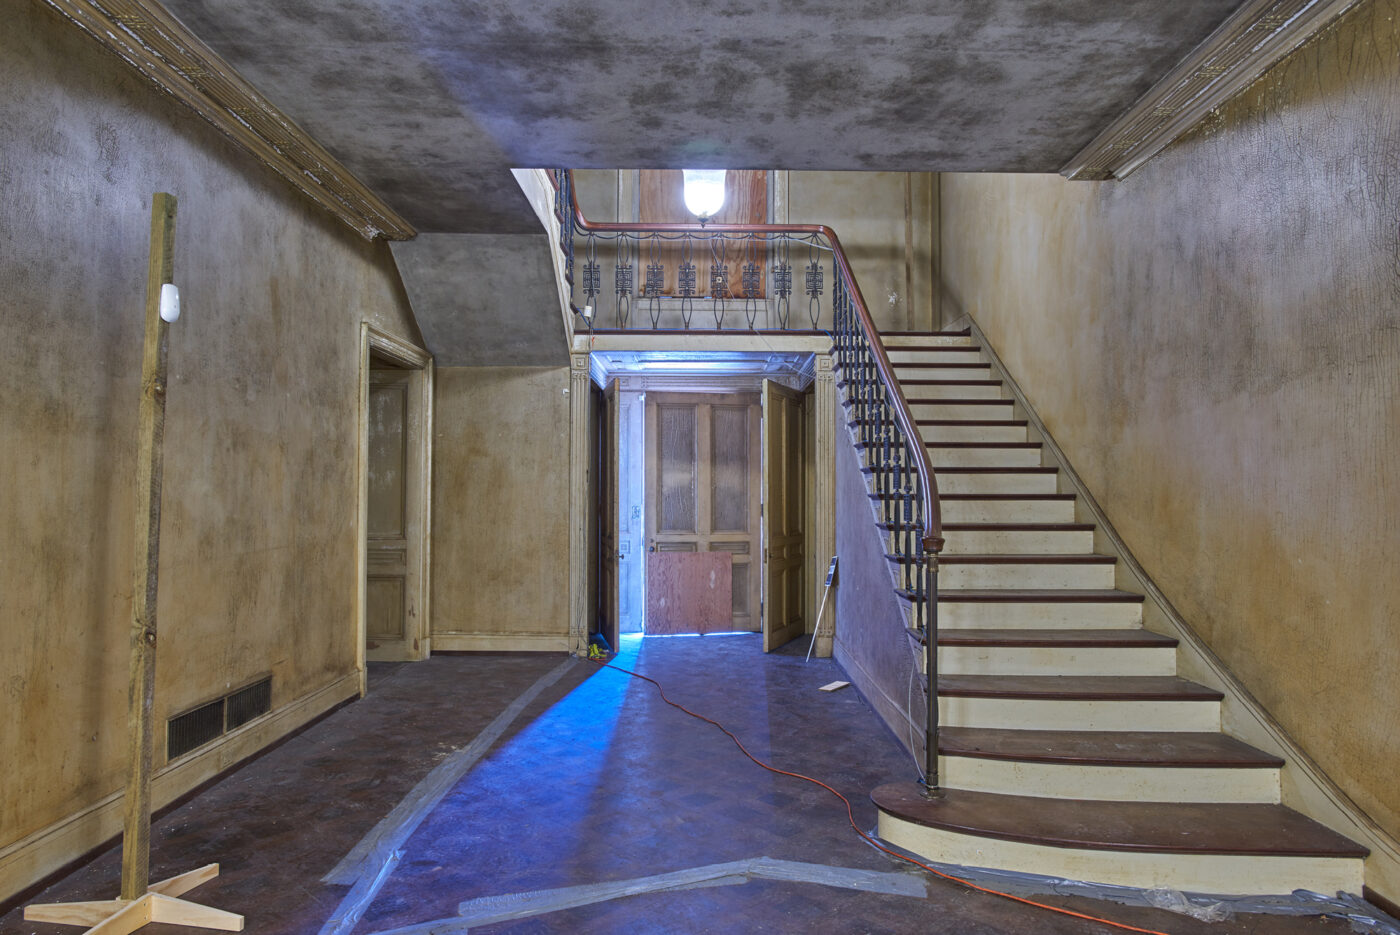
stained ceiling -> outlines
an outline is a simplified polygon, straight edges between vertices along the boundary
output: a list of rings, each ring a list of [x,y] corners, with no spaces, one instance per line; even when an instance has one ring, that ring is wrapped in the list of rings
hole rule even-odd
[[[510,167],[641,168],[677,167],[1054,172],[1240,6],[1240,0],[697,0],[410,0],[164,0],[164,5],[422,232],[537,233],[539,226],[509,171]]]

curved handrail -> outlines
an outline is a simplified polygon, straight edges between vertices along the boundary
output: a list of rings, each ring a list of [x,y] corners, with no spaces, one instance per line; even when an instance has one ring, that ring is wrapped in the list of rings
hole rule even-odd
[[[559,217],[560,222],[586,232],[611,233],[685,233],[698,235],[729,234],[783,234],[825,238],[849,290],[853,307],[874,357],[875,366],[890,400],[893,414],[908,443],[921,489],[924,493],[923,527],[920,536],[925,553],[935,556],[942,551],[944,540],[936,476],[910,407],[894,374],[894,370],[837,235],[831,227],[824,225],[761,225],[612,222],[591,222],[583,214],[578,204],[576,192],[569,184],[570,218]],[[551,175],[557,188],[558,178]]]

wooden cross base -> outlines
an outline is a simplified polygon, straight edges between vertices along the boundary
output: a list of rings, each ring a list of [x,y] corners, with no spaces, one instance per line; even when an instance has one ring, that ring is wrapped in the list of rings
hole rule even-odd
[[[220,864],[215,863],[151,885],[145,894],[134,900],[121,899],[30,905],[24,909],[24,920],[90,926],[84,935],[126,935],[154,922],[228,931],[242,931],[245,922],[241,915],[205,906],[178,898],[182,894],[217,876]]]

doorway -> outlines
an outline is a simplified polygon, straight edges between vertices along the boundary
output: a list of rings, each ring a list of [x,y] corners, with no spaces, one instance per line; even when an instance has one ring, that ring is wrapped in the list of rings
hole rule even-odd
[[[359,480],[359,592],[356,634],[362,685],[365,661],[417,661],[430,655],[430,543],[432,387],[433,365],[430,354],[363,324],[361,339],[361,392],[358,470]]]

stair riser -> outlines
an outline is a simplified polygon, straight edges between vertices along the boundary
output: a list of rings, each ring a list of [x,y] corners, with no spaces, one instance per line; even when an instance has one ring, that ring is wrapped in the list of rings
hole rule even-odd
[[[929,447],[929,459],[935,469],[941,467],[1036,467],[1041,465],[1041,453],[1039,449],[1031,448],[1001,448],[979,449],[947,448]]]
[[[891,364],[909,363],[946,364],[985,363],[981,354],[962,350],[912,350],[898,347],[886,348]],[[966,347],[970,345],[949,345],[949,347]]]
[[[1000,400],[1006,398],[1000,386],[992,385],[977,385],[956,384],[952,385],[915,385],[902,387],[907,399],[911,397],[919,399],[983,399]],[[971,379],[964,377],[959,377],[953,379]]]
[[[1174,648],[1168,647],[945,647],[939,649],[939,672],[949,675],[1118,676],[1171,676],[1176,674],[1176,657]]]
[[[1081,565],[981,564],[944,563],[940,566],[940,586],[946,588],[1006,589],[1021,588],[1046,589],[1062,588],[1081,589],[1111,589],[1114,585],[1114,565]]]
[[[1088,530],[1063,531],[951,531],[946,533],[945,554],[1090,554],[1093,550],[1093,532]]]
[[[1142,888],[1165,888],[1219,894],[1287,894],[1298,888],[1327,893],[1338,891],[1359,892],[1364,883],[1364,861],[1354,858],[1270,857],[1205,854],[1169,854],[1054,847],[979,837],[903,821],[880,812],[877,832],[883,839],[939,863],[999,869]]]
[[[984,380],[993,378],[990,366],[981,367],[953,366],[903,366],[895,364],[896,378],[901,382],[913,380]],[[907,395],[916,394],[921,388],[917,385],[903,385],[903,390]]]
[[[1016,523],[1029,524],[1070,523],[1074,521],[1074,502],[1070,500],[944,500],[940,503],[943,523]]]
[[[1142,621],[1142,604],[1125,602],[1086,603],[1066,602],[955,602],[940,600],[939,605],[939,626],[949,628],[1059,628],[1078,629],[1139,627]]]
[[[1202,803],[1280,803],[1279,770],[1267,768],[1232,769],[1226,768],[1168,768],[1148,766],[1089,766],[1076,764],[1032,763],[944,755],[940,760],[940,779],[950,788],[1017,795],[1084,800]]]
[[[1014,406],[998,402],[989,404],[938,402],[909,402],[910,408],[915,419],[958,420],[1004,420],[1014,418]],[[958,396],[953,398],[969,399],[978,397]]]
[[[894,349],[915,346],[923,347],[932,346],[969,346],[973,343],[971,336],[921,335],[881,335],[881,342],[888,352]]]
[[[942,697],[939,702],[941,723],[950,726],[980,727],[1037,730],[1164,731],[1218,731],[1220,727],[1220,704],[1216,701],[1164,701],[1098,700],[1086,701],[1030,699]]]
[[[1052,494],[1057,492],[1057,477],[1053,474],[1027,474],[1007,473],[975,474],[941,473],[935,477],[941,494]],[[1020,431],[1024,436],[1025,431],[1022,427]]]
[[[925,443],[956,442],[985,442],[1014,443],[1027,441],[1027,428],[1021,425],[999,426],[967,425],[963,426],[920,426],[920,432]],[[944,490],[940,479],[940,490],[944,492],[952,492]],[[995,490],[999,493],[1017,491]]]

